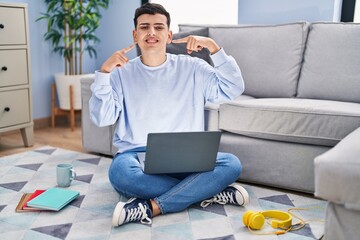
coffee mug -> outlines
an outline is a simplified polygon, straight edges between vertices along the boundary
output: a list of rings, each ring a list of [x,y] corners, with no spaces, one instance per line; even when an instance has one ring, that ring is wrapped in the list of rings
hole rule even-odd
[[[56,169],[57,177],[57,185],[60,187],[69,187],[71,183],[71,181],[75,179],[76,175],[76,173],[71,164],[58,164]]]

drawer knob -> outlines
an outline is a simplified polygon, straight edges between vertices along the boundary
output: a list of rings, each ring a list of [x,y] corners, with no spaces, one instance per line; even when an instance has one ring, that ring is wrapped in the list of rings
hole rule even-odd
[[[5,26],[2,24],[0,24],[0,29],[4,29]]]
[[[7,67],[5,66],[4,66],[0,69],[3,71],[7,71]]]
[[[9,107],[5,107],[4,110],[4,111],[9,112],[10,110],[10,108]]]

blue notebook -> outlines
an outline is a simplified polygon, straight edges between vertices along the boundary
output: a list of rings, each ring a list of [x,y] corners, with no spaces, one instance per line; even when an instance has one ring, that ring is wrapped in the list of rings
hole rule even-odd
[[[80,193],[77,191],[67,189],[57,188],[52,188],[48,189],[43,193],[38,196],[27,203],[28,206],[36,208],[58,211],[64,207],[73,200],[77,198],[78,197]]]

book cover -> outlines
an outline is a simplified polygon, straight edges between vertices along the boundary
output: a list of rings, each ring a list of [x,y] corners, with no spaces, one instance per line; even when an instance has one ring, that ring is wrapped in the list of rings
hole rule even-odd
[[[57,188],[51,188],[49,189],[48,189],[44,192],[27,203],[27,206],[35,208],[58,211],[64,207],[79,196],[80,193],[77,191],[67,189]]]
[[[31,212],[42,211],[46,211],[43,209],[33,208],[27,207],[24,209],[23,207],[25,203],[29,201],[29,199],[33,193],[24,193],[21,198],[18,204],[15,209],[15,212],[19,213],[24,212]]]
[[[34,208],[27,206],[27,203],[31,200],[38,196],[44,192],[46,191],[44,190],[35,190],[35,192],[31,194],[29,198],[25,201],[22,207],[22,209],[31,210],[35,209]]]
[[[24,193],[21,198],[18,204],[15,209],[15,212],[25,212],[30,210],[23,210],[23,206],[25,202],[29,199],[32,194],[33,193]]]

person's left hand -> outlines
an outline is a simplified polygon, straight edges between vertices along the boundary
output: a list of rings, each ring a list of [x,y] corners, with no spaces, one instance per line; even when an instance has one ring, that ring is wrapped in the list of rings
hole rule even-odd
[[[200,51],[204,48],[210,49],[209,50],[211,54],[213,54],[220,50],[220,48],[214,40],[210,38],[206,37],[190,35],[184,38],[179,39],[175,40],[172,40],[172,43],[176,43],[174,44],[181,43],[187,43],[187,46],[186,46],[188,54],[190,54],[194,51],[196,52]]]

